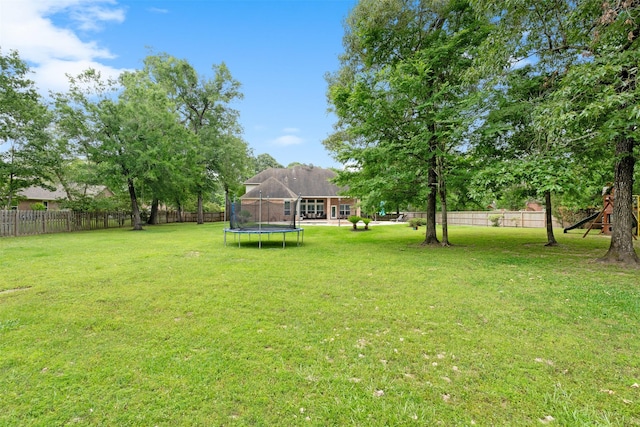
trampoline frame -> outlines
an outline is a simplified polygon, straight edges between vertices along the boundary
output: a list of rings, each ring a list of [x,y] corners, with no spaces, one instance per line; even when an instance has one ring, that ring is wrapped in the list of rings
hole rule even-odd
[[[262,191],[259,191],[259,211],[258,215],[259,221],[256,225],[245,228],[231,228],[233,222],[230,217],[229,223],[229,227],[224,229],[224,245],[227,246],[227,233],[232,233],[234,236],[234,242],[237,238],[239,248],[241,245],[241,235],[244,234],[248,235],[250,240],[252,234],[258,234],[258,245],[260,249],[262,246],[262,234],[267,235],[269,241],[272,234],[282,233],[283,239],[283,250],[286,246],[286,233],[297,233],[296,247],[304,243],[304,229],[297,227],[295,219],[297,214],[297,206],[300,199],[299,195],[295,205],[296,206],[292,217],[293,223],[293,227],[276,226],[269,224],[264,224],[262,221],[262,201],[263,203]],[[267,196],[267,203],[269,202],[269,198]],[[300,236],[302,233],[302,241]]]
[[[300,228],[272,228],[250,229],[238,229],[224,228],[224,245],[227,246],[227,233],[232,233],[234,236],[234,242],[237,237],[238,247],[241,247],[241,241],[240,236],[243,234],[249,235],[249,241],[252,234],[258,234],[258,245],[260,249],[262,246],[262,234],[267,235],[269,241],[272,234],[282,233],[283,237],[283,250],[286,246],[286,233],[297,233],[297,242],[296,246],[299,246],[304,243],[304,229]],[[301,236],[302,233],[302,240]]]

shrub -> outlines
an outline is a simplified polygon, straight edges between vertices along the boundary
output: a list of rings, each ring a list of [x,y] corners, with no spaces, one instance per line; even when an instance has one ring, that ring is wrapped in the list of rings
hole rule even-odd
[[[503,215],[501,214],[493,214],[488,216],[489,221],[492,223],[492,226],[497,227],[501,226],[500,225],[500,221],[503,217]]]
[[[362,222],[363,222],[365,226],[364,229],[367,230],[368,230],[368,225],[371,221],[371,219],[369,218],[362,218]]]
[[[409,226],[413,227],[411,228],[416,228],[420,226],[425,226],[426,224],[426,219],[424,218],[415,217],[410,219],[409,220]]]
[[[31,209],[35,211],[45,211],[47,210],[46,206],[42,203],[41,202],[37,202],[30,205]]]
[[[357,224],[362,218],[358,216],[353,215],[348,217],[348,221],[352,223],[353,225],[353,229],[356,230],[357,228]]]

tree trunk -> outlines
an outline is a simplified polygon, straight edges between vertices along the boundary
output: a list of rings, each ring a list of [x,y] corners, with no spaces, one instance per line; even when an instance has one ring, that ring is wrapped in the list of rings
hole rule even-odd
[[[430,144],[432,145],[431,154],[431,158],[429,159],[428,180],[427,210],[426,227],[426,235],[423,245],[440,244],[439,240],[437,239],[436,228],[436,210],[437,188],[437,174],[436,170],[437,166],[436,151],[435,142],[431,141]]]
[[[128,183],[128,188],[130,196],[133,220],[133,230],[143,230],[141,221],[140,212],[134,185],[133,180],[129,177],[127,181]]]
[[[633,202],[632,196],[634,168],[635,164],[633,139],[622,138],[616,142],[616,157],[614,191],[614,202],[612,220],[612,233],[610,246],[606,255],[597,261],[612,263],[619,263],[636,266],[640,266],[640,261],[633,247],[633,218],[632,214]]]
[[[155,197],[152,201],[151,209],[149,219],[148,217],[147,224],[150,225],[157,225],[158,223],[158,218],[159,200]]]
[[[178,200],[176,200],[177,210],[177,221],[178,223],[182,223],[183,221],[183,216],[182,214],[183,210],[181,202]]]
[[[545,246],[555,246],[558,244],[555,238],[553,228],[552,204],[551,201],[551,192],[548,190],[544,192],[545,200],[546,218],[546,222],[547,242]]]
[[[203,197],[201,192],[198,193],[197,206],[197,224],[204,224],[203,202]]]
[[[67,197],[67,200],[72,201],[74,200],[74,198],[70,187],[67,181],[58,170],[54,172],[56,176],[56,177],[62,186],[65,193]],[[86,189],[83,195],[87,196],[86,195]]]
[[[439,168],[439,176],[438,187],[441,205],[442,223],[442,246],[451,246],[448,238],[448,217],[447,200],[446,181],[445,181],[443,168],[441,165]]]
[[[6,202],[4,209],[6,210],[10,210],[12,206],[13,200],[13,193],[14,177],[14,173],[10,171],[9,176],[9,180],[7,188],[9,190],[7,195]]]

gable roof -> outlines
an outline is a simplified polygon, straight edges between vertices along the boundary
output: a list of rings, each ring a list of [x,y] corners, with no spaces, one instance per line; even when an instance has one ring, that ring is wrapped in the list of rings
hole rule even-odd
[[[56,185],[53,191],[49,189],[38,186],[32,186],[24,189],[18,192],[18,195],[28,200],[32,200],[53,201],[63,199],[67,200],[67,194],[62,185]],[[71,184],[72,188],[77,191],[82,192],[88,196],[94,197],[102,195],[110,195],[110,190],[105,186],[80,186],[76,184]]]
[[[281,182],[272,176],[271,176],[257,187],[247,192],[243,197],[248,198],[259,198],[262,192],[263,197],[290,199],[296,199],[298,196]]]
[[[63,188],[59,187],[52,191],[52,190],[42,187],[36,186],[32,186],[21,190],[17,194],[29,200],[35,200],[52,201],[60,199],[66,199],[67,195]]]
[[[280,198],[297,198],[299,195],[306,198],[313,197],[337,197],[339,192],[343,189],[329,181],[337,175],[333,170],[301,165],[291,168],[270,168],[245,181],[246,186],[256,186],[241,197],[244,198],[258,198],[261,190],[263,197]]]

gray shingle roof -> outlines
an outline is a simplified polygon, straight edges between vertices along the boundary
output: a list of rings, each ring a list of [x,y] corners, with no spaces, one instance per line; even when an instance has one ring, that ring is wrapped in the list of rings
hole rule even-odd
[[[67,195],[62,185],[55,185],[56,189],[54,191],[38,186],[32,186],[18,192],[19,195],[29,200],[53,201],[63,199],[67,199]],[[93,197],[100,195],[108,195],[109,191],[106,186],[88,186],[84,187],[71,183],[72,189]]]
[[[270,177],[257,187],[251,190],[242,196],[245,198],[258,198],[262,195],[263,198],[291,199],[295,199],[299,196],[292,191],[282,183],[273,177]]]
[[[291,198],[299,195],[304,198],[315,197],[337,197],[339,192],[343,189],[329,181],[337,175],[332,170],[309,166],[296,166],[292,168],[271,168],[261,172],[245,182],[245,185],[259,185],[241,197],[246,198],[258,198],[261,189],[263,197],[282,198]],[[275,184],[276,181],[279,185]]]
[[[62,186],[53,191],[47,189],[42,187],[32,186],[18,192],[19,195],[29,200],[34,200],[53,201],[59,199],[66,199],[67,195]]]

